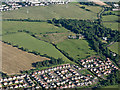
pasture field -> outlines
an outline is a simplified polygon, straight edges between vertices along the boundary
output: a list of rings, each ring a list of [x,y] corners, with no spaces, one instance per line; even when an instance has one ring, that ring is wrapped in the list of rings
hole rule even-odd
[[[57,5],[41,6],[25,7],[23,7],[17,10],[11,11],[7,11],[2,13],[3,20],[4,19],[21,19],[19,18],[23,19],[27,18],[34,19],[46,20],[54,18],[63,18],[78,19],[91,19],[89,20],[97,19],[97,15],[96,13],[87,11],[80,8],[81,7],[75,6],[79,3],[70,3],[68,4],[61,5]],[[94,11],[99,11],[98,9],[100,8],[95,8],[90,6],[90,10],[91,9],[94,8],[93,12]],[[87,7],[88,9],[89,7],[89,6]]]
[[[31,51],[32,50],[38,51],[41,55],[46,54],[49,56],[51,56],[55,58],[63,58],[63,60],[67,61],[65,62],[70,62],[69,59],[68,59],[54,47],[50,44],[46,42],[42,41],[39,40],[33,37],[28,34],[21,32],[18,33],[5,35],[3,36],[3,40],[6,41],[13,43],[14,44],[18,44],[16,45],[21,46],[25,48],[26,48]]]
[[[88,42],[85,40],[70,39],[69,39],[67,40],[66,40],[57,44],[57,47],[62,50],[63,50],[69,54],[69,56],[74,58],[75,60],[80,59],[84,59],[85,58],[96,54],[93,49],[92,51],[91,48],[89,46]]]
[[[85,8],[86,9],[87,9],[93,12],[93,13],[97,13],[96,14],[100,12],[102,9],[100,6],[90,6],[78,4],[76,4],[80,7],[84,6]]]
[[[102,16],[102,21],[114,21],[118,20],[118,16],[112,15],[108,15],[106,16]]]
[[[118,25],[120,24],[117,22],[103,22],[103,25],[108,28],[111,28],[113,30],[119,30]]]
[[[3,21],[2,24],[2,30],[3,28],[2,33],[4,34],[8,32],[18,32],[18,30],[26,30],[32,32],[36,34],[38,34],[43,33],[41,34],[50,33],[56,33],[56,32],[60,33],[64,32],[68,32],[68,30],[62,27],[58,27],[53,25],[46,22],[28,22],[14,21]]]
[[[112,51],[118,54],[119,54],[118,50],[119,52],[119,44],[120,43],[116,42],[109,47],[108,48]]]
[[[35,54],[31,54],[20,50],[16,48],[9,45],[5,44],[1,42],[0,43],[2,43],[2,48],[1,46],[2,50],[2,71],[8,74],[14,74],[21,73],[18,71],[22,70],[26,70],[33,69],[32,64],[33,63],[40,61],[46,60],[50,60],[49,59],[44,57],[33,55]]]

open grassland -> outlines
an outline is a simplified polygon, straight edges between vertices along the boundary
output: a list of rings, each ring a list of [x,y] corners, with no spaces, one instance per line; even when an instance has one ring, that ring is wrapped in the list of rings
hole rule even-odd
[[[90,6],[78,4],[76,4],[80,7],[84,6],[86,10],[87,9],[90,10],[92,12],[97,14],[98,13],[103,9],[99,6]]]
[[[72,39],[70,40],[66,40],[57,44],[57,47],[61,49],[62,50],[63,50],[69,54],[69,56],[73,57],[75,59],[80,59],[78,58],[82,59],[96,54],[93,50],[91,50],[89,46],[87,41],[86,40],[82,40]]]
[[[3,40],[6,41],[10,42],[14,44],[18,44],[16,45],[21,46],[28,49],[30,51],[34,50],[40,53],[41,55],[46,54],[49,56],[51,56],[55,58],[63,58],[63,60],[66,60],[64,61],[69,62],[69,60],[61,53],[57,50],[54,48],[56,47],[54,47],[50,44],[43,41],[41,41],[33,37],[28,34],[22,32],[20,33],[11,34],[5,35],[3,36]]]
[[[119,44],[120,43],[116,42],[110,46],[109,49],[114,52],[118,54],[119,54]]]
[[[19,73],[20,70],[26,70],[33,69],[32,64],[33,63],[45,60],[50,60],[47,58],[38,56],[25,52],[18,49],[9,45],[2,43],[2,48],[1,46],[2,50],[2,71],[8,74],[15,74]]]
[[[58,32],[56,33],[68,32],[68,30],[62,27],[58,27],[53,25],[46,22],[28,22],[14,21],[3,21],[2,24],[2,30],[3,28],[2,33],[4,34],[8,32],[18,32],[18,30],[26,30],[32,32],[36,34],[38,34],[43,33],[41,34],[50,33],[54,33]]]
[[[120,24],[117,22],[103,22],[103,25],[108,28],[111,28],[113,30],[119,30],[118,25]]]
[[[96,13],[84,10],[79,7],[75,5],[79,3],[71,3],[67,4],[61,5],[57,5],[41,6],[25,7],[23,7],[17,10],[11,11],[7,11],[2,13],[3,20],[4,19],[9,19],[7,18],[14,19],[21,19],[19,18],[23,19],[26,18],[35,19],[46,20],[54,18],[64,18],[79,19],[91,19],[89,20],[97,19],[97,15]],[[98,11],[98,8],[94,8],[94,10],[95,12]],[[92,8],[90,5],[90,10]],[[87,7],[88,9],[89,7],[89,6]]]
[[[112,15],[108,15],[106,16],[102,16],[102,21],[114,21],[118,20],[118,16]]]

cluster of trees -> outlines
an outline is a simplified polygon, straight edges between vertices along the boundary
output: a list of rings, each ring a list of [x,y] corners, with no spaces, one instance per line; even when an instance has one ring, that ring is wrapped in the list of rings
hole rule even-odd
[[[116,15],[116,14],[112,12],[109,12],[101,14],[104,16],[109,15]]]
[[[0,72],[0,77],[5,78],[9,76],[5,73],[1,72]]]
[[[119,31],[114,31],[109,28],[106,28],[98,23],[99,22],[92,22],[88,20],[84,20],[70,19],[60,19],[56,20],[55,18],[50,22],[56,24],[60,24],[64,27],[73,32],[77,34],[83,34],[87,40],[90,44],[93,49],[102,57],[105,59],[107,57],[108,57],[112,60],[118,65],[119,57],[118,53],[116,56],[113,56],[113,52],[112,54],[111,52],[106,46],[106,44],[103,44],[101,40],[102,37],[106,37],[109,39],[107,40],[109,44],[110,42],[115,41],[117,41],[115,42],[119,41]]]
[[[32,62],[32,66],[37,68],[44,67],[49,67],[54,65],[63,64],[64,62],[62,58],[54,59],[56,58],[51,57],[50,59],[52,60],[47,60],[39,62],[33,63]]]

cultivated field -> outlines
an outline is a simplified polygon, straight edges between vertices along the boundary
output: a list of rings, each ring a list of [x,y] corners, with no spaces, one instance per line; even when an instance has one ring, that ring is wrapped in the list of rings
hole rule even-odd
[[[33,69],[32,64],[33,63],[40,61],[46,60],[50,60],[47,58],[38,56],[25,52],[18,49],[9,45],[2,43],[2,71],[9,74],[14,74],[19,73],[20,70],[26,70]]]
[[[78,58],[82,59],[92,55],[93,55],[97,54],[92,50],[90,48],[87,41],[83,40],[78,40],[75,39],[71,40],[66,40],[57,44],[57,47],[61,49],[62,50],[63,50],[69,54],[69,56],[74,58],[75,59],[80,59]]]
[[[64,18],[79,19],[91,19],[89,20],[97,19],[97,15],[96,13],[84,10],[79,7],[75,5],[79,3],[68,3],[70,4],[60,5],[52,5],[46,6],[28,7],[24,7],[18,10],[10,11],[3,12],[2,17],[3,15],[3,19],[7,18],[18,19],[28,18],[35,19],[46,20],[54,18]],[[94,10],[95,12],[98,11],[98,8],[94,8]],[[87,8],[89,9],[89,5]],[[91,5],[90,8],[91,10]]]
[[[70,61],[61,53],[57,50],[56,49],[56,48],[52,46],[52,45],[48,43],[37,39],[33,37],[28,34],[21,32],[18,33],[5,35],[3,36],[3,40],[6,41],[10,42],[14,44],[16,44],[25,48],[26,48],[31,51],[34,50],[40,52],[41,55],[46,54],[49,56],[51,56],[55,58],[63,58],[63,60],[67,61],[65,62],[69,61],[68,62]]]
[[[110,49],[110,50],[118,54],[119,54],[118,50],[119,52],[119,44],[120,43],[116,42],[108,48]]]
[[[62,27],[59,28],[59,27],[53,25],[46,22],[28,22],[14,21],[3,21],[2,24],[3,25],[2,28],[3,29],[2,32],[4,34],[8,32],[18,32],[18,30],[25,30],[38,34],[39,34],[54,33],[59,32],[57,33],[68,32],[68,30]]]

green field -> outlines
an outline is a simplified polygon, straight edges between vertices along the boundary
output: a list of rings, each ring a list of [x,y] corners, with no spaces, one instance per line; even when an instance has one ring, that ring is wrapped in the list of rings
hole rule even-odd
[[[18,33],[6,35],[3,36],[3,40],[6,41],[10,42],[14,44],[16,44],[23,47],[28,49],[29,50],[34,50],[40,52],[40,54],[48,54],[46,55],[51,56],[57,58],[63,58],[64,60],[69,62],[69,60],[62,54],[57,50],[50,44],[43,41],[41,41],[33,37],[28,34],[24,33],[20,32],[22,33]]]
[[[114,21],[118,20],[118,16],[112,15],[108,15],[106,16],[102,16],[102,21]]]
[[[3,12],[2,15],[3,19],[8,18],[16,19],[20,19],[21,17],[21,19],[26,18],[35,19],[46,20],[54,18],[64,18],[79,19],[91,19],[89,20],[97,19],[97,17],[96,10],[98,13],[101,8],[101,7],[98,6],[96,9],[96,6],[91,6],[87,6],[88,10],[89,8],[90,7],[90,9],[94,11],[94,12],[87,11],[83,9],[82,10],[79,6],[75,6],[79,3],[70,3],[68,4],[61,5],[57,5],[41,6],[25,7],[23,7],[17,10]]]
[[[103,22],[103,25],[108,28],[111,28],[113,30],[119,30],[118,25],[120,24],[116,22],[111,23],[113,22]]]
[[[116,42],[108,48],[110,49],[110,50],[118,54],[120,53],[118,53],[119,47],[119,46],[118,42]]]
[[[64,32],[68,32],[68,30],[62,27],[59,28],[59,27],[53,25],[46,22],[28,22],[14,21],[3,21],[2,24],[2,30],[3,28],[2,32],[3,34],[9,32],[18,32],[18,30],[27,30],[34,33],[38,34],[42,33],[43,34],[52,32],[56,33],[55,32],[61,33]]]
[[[57,47],[61,49],[62,50],[63,50],[69,54],[69,56],[73,57],[75,59],[80,59],[78,58],[82,59],[92,55],[93,55],[97,54],[92,50],[90,48],[87,41],[85,40],[81,40],[74,39],[70,40],[66,40],[57,44]]]

